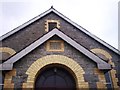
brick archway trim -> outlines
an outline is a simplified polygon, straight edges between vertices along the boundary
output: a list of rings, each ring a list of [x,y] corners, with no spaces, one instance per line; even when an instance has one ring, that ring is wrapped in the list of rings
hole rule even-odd
[[[27,76],[28,74],[27,82],[25,83],[23,83],[23,88],[34,88],[35,79],[37,74],[41,69],[47,65],[52,64],[60,64],[65,66],[71,70],[74,74],[74,78],[76,78],[76,88],[88,88],[88,82],[85,82],[83,74],[85,73],[81,66],[76,62],[72,59],[65,56],[59,55],[47,55],[49,56],[45,56],[37,60],[30,66],[26,72]]]

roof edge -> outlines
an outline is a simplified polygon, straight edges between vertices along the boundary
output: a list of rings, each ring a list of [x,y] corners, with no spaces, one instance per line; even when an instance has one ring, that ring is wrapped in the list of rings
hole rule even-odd
[[[61,17],[65,20],[72,24],[72,25],[76,27],[86,34],[91,37],[105,46],[116,53],[120,55],[120,51],[114,47],[102,40],[96,36],[94,35],[84,28],[71,20],[67,17],[62,14],[55,9],[53,9],[54,13],[55,13]]]
[[[68,18],[59,12],[55,9],[54,9],[52,5],[51,8],[37,16],[25,23],[16,28],[9,32],[5,34],[0,37],[0,41],[1,41],[6,38],[20,30],[28,25],[41,18],[51,12],[53,12],[57,14],[59,16],[73,25],[79,29],[86,34],[91,37],[105,46],[116,53],[120,55],[120,51],[114,47],[105,42],[96,36],[92,34],[84,28],[72,21]]]
[[[111,68],[110,64],[107,63],[91,52],[79,44],[68,36],[66,35],[62,32],[55,28],[56,29],[54,29],[51,31],[47,33],[42,37],[37,40],[33,43],[31,44],[27,47],[13,56],[2,64],[1,66],[0,64],[0,70],[3,70],[1,69],[6,70],[11,69],[10,67],[13,67],[13,65],[13,64],[29,53],[36,48],[49,39],[53,36],[56,35],[58,36],[68,43],[80,52],[82,53],[89,58],[91,58],[89,59],[97,63],[98,68],[103,70],[106,69],[111,69]],[[11,66],[7,68],[6,64],[11,64],[12,66]],[[102,68],[100,67],[102,64]],[[1,67],[4,66],[6,67]]]
[[[13,34],[17,32],[28,25],[41,18],[51,12],[53,8],[51,8],[49,9],[37,16],[29,20],[21,25],[10,31],[0,37],[0,41],[1,41]]]

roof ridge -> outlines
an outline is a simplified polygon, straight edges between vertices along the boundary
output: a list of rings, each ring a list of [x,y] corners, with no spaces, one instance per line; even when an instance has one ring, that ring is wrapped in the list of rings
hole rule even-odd
[[[86,34],[91,37],[105,46],[116,53],[120,55],[120,51],[114,47],[110,45],[96,36],[91,33],[87,30],[81,26],[77,24],[71,20],[67,17],[63,15],[63,14],[59,12],[55,9],[54,9],[52,5],[50,9],[49,9],[37,16],[32,19],[21,25],[9,32],[5,34],[0,37],[0,41],[2,41],[4,39],[17,32],[23,28],[37,20],[46,15],[50,13],[51,12],[53,12],[65,20],[70,23],[77,28]]]

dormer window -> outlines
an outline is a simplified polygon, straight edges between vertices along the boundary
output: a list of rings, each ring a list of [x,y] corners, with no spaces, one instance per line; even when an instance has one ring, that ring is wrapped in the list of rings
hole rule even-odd
[[[45,25],[45,31],[47,32],[53,30],[55,28],[60,28],[60,24],[58,20],[46,20]]]

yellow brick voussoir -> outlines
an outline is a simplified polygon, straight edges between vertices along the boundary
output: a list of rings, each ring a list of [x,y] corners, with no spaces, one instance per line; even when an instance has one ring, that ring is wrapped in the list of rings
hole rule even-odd
[[[10,54],[11,55],[15,54],[17,52],[13,49],[8,47],[0,47],[0,52],[5,52]]]
[[[70,72],[72,72],[75,79],[76,79],[76,83],[77,85],[75,86],[80,88],[79,84],[80,84],[84,83],[84,86],[86,86],[89,84],[85,83],[84,79],[83,74],[85,73],[81,66],[76,62],[72,59],[65,56],[59,55],[47,55],[49,56],[45,56],[35,61],[28,69],[26,73],[28,75],[27,82],[29,82],[25,84],[26,86],[24,87],[29,87],[34,88],[34,85],[35,81],[34,81],[39,71],[44,67],[51,64],[55,64],[58,65],[56,64],[60,65],[59,64],[64,66],[70,70]],[[29,86],[30,85],[32,86]]]
[[[29,68],[29,70],[27,70],[26,74],[31,74],[29,73],[36,74],[36,72],[40,69],[35,67],[33,68]]]

